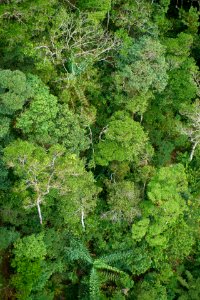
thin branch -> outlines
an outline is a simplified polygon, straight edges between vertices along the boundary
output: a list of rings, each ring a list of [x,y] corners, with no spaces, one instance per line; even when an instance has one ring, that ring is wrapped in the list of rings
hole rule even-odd
[[[41,202],[37,201],[37,205],[38,213],[40,221],[41,226],[43,222],[41,211],[40,204],[40,203]]]
[[[83,230],[85,230],[84,216],[84,211],[82,207],[81,214],[81,222]]]
[[[102,138],[102,134],[103,136],[104,132],[105,134],[108,129],[108,125],[107,125],[104,127],[103,128],[100,133],[99,136],[99,140],[103,139]]]
[[[80,11],[78,7],[77,7],[68,0],[65,0],[71,7],[78,10],[79,11]]]

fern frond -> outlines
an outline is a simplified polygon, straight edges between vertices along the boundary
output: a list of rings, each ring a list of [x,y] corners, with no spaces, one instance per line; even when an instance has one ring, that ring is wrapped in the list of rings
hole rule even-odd
[[[180,276],[178,276],[177,279],[182,286],[188,289],[189,289],[189,286],[186,280]]]
[[[104,261],[104,262],[109,264],[120,261],[126,263],[124,262],[128,262],[126,261],[131,258],[133,254],[133,251],[131,250],[127,251],[123,251],[114,253],[104,256],[100,257],[100,259]]]
[[[73,238],[70,242],[70,247],[68,247],[66,248],[66,252],[68,259],[72,261],[79,260],[83,261],[87,263],[92,264],[93,263],[92,259],[88,250],[83,244],[78,241],[74,239]]]
[[[185,273],[189,282],[193,281],[193,277],[191,273],[191,271],[190,273],[187,269],[185,272]]]
[[[117,285],[117,287],[119,283],[121,287],[122,286],[127,288],[131,288],[134,284],[134,283],[129,276],[129,275],[124,272],[117,273],[109,272],[111,271],[102,270],[104,271],[100,271],[105,282],[106,281],[111,281],[116,283]]]
[[[104,280],[105,281],[110,281],[115,282],[119,281],[121,276],[119,276],[121,275],[117,273],[113,273],[105,270],[101,270],[100,272],[102,277]]]
[[[90,299],[93,300],[98,300],[100,296],[100,280],[96,269],[93,267],[90,274],[90,280],[89,278],[90,288]]]
[[[102,260],[100,259],[96,259],[93,264],[96,269],[102,270],[106,270],[114,273],[121,274],[125,274],[124,272],[115,267],[111,266],[107,264]]]

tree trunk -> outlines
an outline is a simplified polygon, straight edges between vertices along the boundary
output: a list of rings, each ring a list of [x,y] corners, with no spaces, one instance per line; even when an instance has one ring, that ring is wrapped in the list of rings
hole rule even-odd
[[[82,208],[81,215],[81,223],[84,230],[85,230],[84,216],[84,211]]]
[[[195,150],[198,144],[198,142],[195,142],[193,145],[192,150],[190,154],[189,162],[190,161],[191,162],[193,158]]]
[[[40,221],[41,226],[43,222],[41,211],[40,204],[40,203],[38,200],[37,205],[38,213]]]

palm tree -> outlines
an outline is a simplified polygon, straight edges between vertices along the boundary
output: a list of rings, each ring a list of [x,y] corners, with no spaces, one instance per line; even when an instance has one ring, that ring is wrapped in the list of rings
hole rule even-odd
[[[66,247],[66,252],[68,260],[72,262],[74,261],[78,261],[82,263],[82,268],[85,268],[87,270],[86,275],[86,281],[89,286],[89,300],[96,300],[100,299],[101,294],[101,286],[107,282],[115,282],[115,284],[128,288],[132,287],[133,283],[131,279],[129,278],[128,274],[116,267],[111,265],[117,262],[121,262],[131,255],[131,251],[119,252],[104,256],[94,259],[86,247],[80,242],[76,240],[72,239],[70,243],[70,247]]]

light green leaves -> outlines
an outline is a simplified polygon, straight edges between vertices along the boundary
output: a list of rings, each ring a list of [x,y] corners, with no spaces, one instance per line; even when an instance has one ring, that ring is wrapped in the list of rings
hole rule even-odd
[[[115,160],[120,161],[139,161],[143,159],[148,159],[153,155],[153,150],[150,144],[148,144],[148,138],[143,129],[139,123],[134,121],[129,115],[124,113],[120,111],[114,114],[111,118],[107,129],[105,134],[105,138],[101,140],[97,146],[96,160],[97,164],[104,165],[108,165],[108,163]]]
[[[182,33],[178,34],[177,38],[165,38],[164,43],[166,46],[166,53],[167,51],[166,59],[169,65],[170,70],[173,69],[179,68],[184,61],[186,61],[190,53],[190,51],[193,41],[193,37],[190,35],[183,32],[180,32]]]
[[[23,130],[23,134],[29,134],[29,136],[33,135],[34,140],[40,143],[48,143],[51,139],[51,134],[55,128],[54,122],[56,118],[58,111],[57,100],[54,96],[49,94],[48,91],[44,91],[44,93],[41,93],[35,96],[31,103],[29,108],[25,110],[19,118],[17,123],[17,127]]]
[[[28,79],[25,74],[20,71],[0,70],[0,139],[6,138],[10,132],[11,119],[18,111],[22,109],[23,105],[33,96],[33,91]]]
[[[108,194],[107,201],[109,206],[109,210],[106,214],[108,218],[112,220],[114,222],[121,222],[123,221],[132,222],[135,217],[140,216],[141,211],[140,213],[139,202],[140,202],[139,191],[133,182],[122,180],[124,181],[107,184],[108,186]]]
[[[17,190],[21,192],[27,190],[32,192],[29,197],[24,199],[25,203],[24,204],[25,208],[30,208],[37,207],[41,225],[42,223],[42,215],[40,205],[46,203],[46,199],[51,192],[54,192],[61,201],[62,207],[61,211],[63,216],[66,215],[65,211],[67,206],[69,205],[71,212],[76,213],[81,218],[85,218],[87,212],[93,209],[95,205],[95,196],[97,192],[92,174],[85,171],[83,162],[76,157],[76,155],[67,153],[64,147],[57,145],[53,146],[47,151],[43,148],[28,142],[18,140],[6,147],[4,153],[4,160],[9,168],[13,168],[16,175],[18,175],[20,179],[16,187]]]
[[[0,71],[0,101],[1,113],[11,115],[16,111],[22,109],[23,105],[29,98],[32,94],[31,88],[29,84],[25,75],[21,71],[1,70]]]
[[[180,193],[183,193],[187,191],[187,179],[185,171],[183,165],[179,164],[176,165],[167,167],[162,167],[152,179],[148,186],[148,196],[151,201],[158,206],[164,204],[165,201],[170,201],[173,199],[179,201],[180,197],[181,197]]]
[[[23,133],[30,141],[35,142],[41,145],[52,145],[58,143],[62,144],[70,151],[74,153],[78,153],[88,147],[89,142],[85,135],[86,131],[81,125],[80,122],[79,117],[70,110],[67,104],[59,105],[58,100],[54,95],[50,94],[49,90],[39,79],[31,77],[32,79],[31,84],[35,94],[31,100],[30,105],[25,108],[18,118],[17,121],[16,127],[22,130]]]
[[[38,285],[38,279],[40,279],[40,284],[44,286],[47,280],[50,275],[45,278],[44,274],[48,271],[44,267],[44,260],[47,253],[47,250],[43,240],[43,234],[33,235],[35,234],[17,240],[14,246],[14,250],[13,251],[14,255],[14,259],[12,261],[12,266],[16,269],[17,273],[12,277],[12,283],[16,289],[16,295],[17,299],[27,300],[32,290],[36,290],[39,289],[37,285]]]
[[[44,259],[45,256],[47,252],[46,249],[45,245],[43,241],[43,236],[42,234],[37,236],[33,235],[25,237],[22,239],[17,240],[14,246],[15,262],[25,259],[30,261],[36,259]]]
[[[123,91],[127,92],[128,95],[136,95],[141,92],[144,94],[151,90],[160,92],[163,91],[167,84],[168,77],[166,71],[167,73],[168,66],[165,60],[164,54],[165,50],[164,46],[161,45],[159,41],[149,37],[143,37],[137,42],[133,44],[129,48],[128,54],[126,56],[122,56],[119,66],[120,71],[116,73],[116,84],[118,88],[123,87]]]
[[[183,195],[189,193],[186,174],[183,166],[179,164],[167,167],[164,167],[157,171],[156,176],[155,174],[148,185],[148,196],[149,200],[144,201],[141,206],[143,215],[143,218],[132,225],[132,236],[134,240],[139,242],[143,239],[148,243],[150,247],[161,247],[163,250],[168,248],[176,231],[179,227],[179,223],[183,222],[186,231],[187,233],[187,225],[183,219],[184,214],[188,211]],[[169,248],[174,254],[177,247],[175,245]],[[189,243],[189,247],[191,247],[193,238]],[[187,237],[184,242],[185,246],[187,242]],[[173,256],[172,252],[170,256]]]
[[[106,11],[110,9],[111,5],[111,0],[104,0],[100,1],[96,0],[89,0],[86,2],[83,0],[78,0],[78,4],[80,8],[84,10],[87,9],[92,10],[96,11],[94,10]]]
[[[145,235],[148,229],[148,228],[150,221],[148,218],[145,218],[141,220],[135,224],[133,224],[132,229],[132,236],[133,240],[140,241]]]

